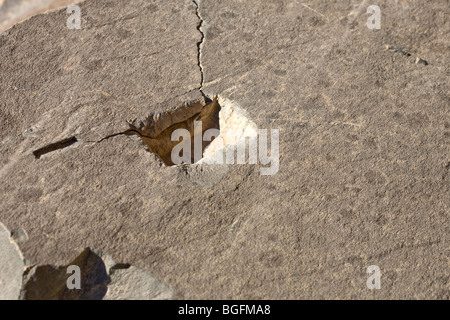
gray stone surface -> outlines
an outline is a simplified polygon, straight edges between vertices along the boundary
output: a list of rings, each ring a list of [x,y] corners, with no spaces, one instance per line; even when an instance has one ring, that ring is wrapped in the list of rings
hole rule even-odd
[[[448,2],[441,0],[423,4],[411,1],[379,1],[383,17],[380,31],[366,28],[368,1],[317,1],[308,4],[297,1],[200,1],[198,7],[191,1],[110,1],[88,0],[80,4],[82,11],[82,30],[67,30],[65,10],[36,16],[0,34],[0,153],[0,218],[10,229],[25,228],[30,240],[20,244],[25,256],[38,264],[63,265],[87,246],[95,247],[152,274],[174,290],[176,298],[205,299],[355,298],[360,299],[449,298],[450,127],[449,106]],[[210,96],[218,94],[241,105],[260,129],[280,129],[280,170],[275,176],[260,176],[259,166],[239,165],[203,170],[166,167],[135,137],[120,135],[95,143],[103,137],[127,129],[125,119],[144,118],[151,112],[164,112],[186,101],[200,98],[199,86],[203,78],[203,92]],[[32,151],[75,135],[78,141],[69,147],[34,158]],[[368,265],[379,265],[382,273],[381,291],[366,289]],[[386,49],[386,45],[398,48],[411,56]],[[428,62],[415,64],[417,57]]]
[[[24,266],[23,257],[16,243],[11,239],[10,233],[2,223],[0,223],[0,300],[14,300],[18,299],[22,282],[22,274],[24,270]]]

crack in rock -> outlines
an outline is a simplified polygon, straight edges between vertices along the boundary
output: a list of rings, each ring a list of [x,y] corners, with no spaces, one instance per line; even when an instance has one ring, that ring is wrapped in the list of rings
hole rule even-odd
[[[204,93],[203,94],[204,75],[203,68],[201,62],[201,47],[203,43],[205,36],[203,30],[202,32],[203,20],[199,11],[199,0],[193,0],[194,5],[195,3],[196,9],[196,14],[199,20],[199,22],[197,26],[197,30],[201,33],[201,38],[199,42],[197,42],[197,63],[200,70],[201,76],[201,78],[199,90],[203,97],[206,97]]]

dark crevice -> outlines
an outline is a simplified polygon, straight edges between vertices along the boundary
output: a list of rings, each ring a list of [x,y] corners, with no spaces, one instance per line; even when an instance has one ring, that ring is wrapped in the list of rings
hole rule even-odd
[[[113,274],[115,270],[121,270],[128,269],[132,266],[130,264],[126,263],[116,263],[114,266],[110,267],[109,272],[111,276]]]
[[[33,152],[34,155],[36,159],[38,159],[43,155],[50,152],[65,148],[77,142],[77,140],[75,136],[68,138],[49,145],[43,147],[34,151]]]
[[[202,30],[203,22],[203,20],[200,15],[199,10],[199,0],[193,0],[193,2],[196,6],[196,14],[199,20],[199,22],[197,25],[197,29],[200,33],[201,35],[201,39],[197,43],[197,63],[200,70],[201,75],[201,79],[199,88],[198,88],[203,97],[206,98],[205,94],[203,92],[204,75],[203,68],[201,62],[201,47],[203,43],[205,36]]]

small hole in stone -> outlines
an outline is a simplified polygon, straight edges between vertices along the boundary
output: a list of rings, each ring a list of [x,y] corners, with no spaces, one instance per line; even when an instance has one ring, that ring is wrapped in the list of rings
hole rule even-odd
[[[138,125],[135,121],[129,122],[130,128],[124,134],[137,134],[148,147],[150,151],[157,155],[166,165],[202,163],[209,164],[224,164],[225,149],[233,151],[238,144],[246,143],[246,138],[256,138],[258,130],[254,122],[249,120],[246,112],[235,103],[229,100],[214,96],[214,100],[206,99],[186,104],[174,110],[150,115],[145,122],[140,121]],[[178,129],[183,129],[185,133],[184,137],[188,140],[185,145],[183,136],[172,142],[172,134]],[[176,158],[174,163],[172,151],[182,159],[182,153],[186,151],[187,155],[181,163]],[[201,154],[195,158],[195,144],[201,145]],[[201,123],[201,137],[199,127],[194,125]],[[187,146],[179,148],[178,144]]]
[[[170,166],[174,165],[172,158],[172,149],[183,140],[172,141],[172,133],[178,129],[184,129],[189,131],[191,139],[191,163],[194,163],[194,123],[201,120],[202,130],[202,138],[205,131],[209,129],[215,129],[220,130],[219,123],[219,118],[220,106],[216,97],[213,100],[207,99],[186,104],[174,110],[161,113],[152,114],[147,118],[145,122],[140,122],[138,126],[134,122],[129,122],[130,128],[126,133],[138,135],[148,147],[150,151],[156,154],[166,165]],[[202,156],[204,150],[212,141],[202,141]]]

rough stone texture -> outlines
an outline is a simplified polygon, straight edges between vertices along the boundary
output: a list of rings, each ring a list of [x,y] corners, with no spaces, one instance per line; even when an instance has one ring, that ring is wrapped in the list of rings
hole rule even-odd
[[[24,266],[23,257],[18,247],[11,237],[10,233],[2,223],[0,223],[0,300],[14,300],[18,299],[22,282],[22,274],[24,270]]]
[[[175,290],[175,298],[209,299],[354,298],[360,299],[449,298],[449,210],[450,188],[449,45],[448,2],[440,0],[425,4],[415,1],[378,1],[382,14],[381,30],[369,30],[366,25],[368,1],[317,1],[306,4],[299,1],[200,1],[198,7],[191,1],[110,1],[88,0],[82,3],[82,30],[67,30],[65,10],[36,16],[0,34],[0,151],[1,202],[0,219],[11,229],[24,228],[30,240],[20,244],[25,255],[35,263],[61,265],[89,245],[147,271]],[[280,129],[280,171],[274,176],[260,176],[259,166],[165,167],[136,137],[116,136],[98,143],[92,142],[127,128],[125,120],[145,117],[152,112],[163,112],[201,96],[198,89],[203,78],[203,92],[210,96],[218,94],[239,104],[260,129]],[[31,151],[75,135],[78,143],[35,159]],[[367,290],[367,266],[378,265],[382,271],[381,290]],[[386,45],[408,52],[410,56],[386,49]],[[429,64],[415,63],[417,57]]]

